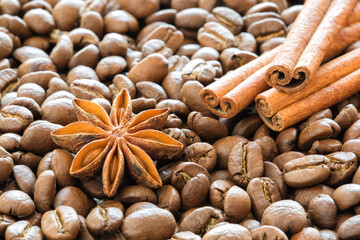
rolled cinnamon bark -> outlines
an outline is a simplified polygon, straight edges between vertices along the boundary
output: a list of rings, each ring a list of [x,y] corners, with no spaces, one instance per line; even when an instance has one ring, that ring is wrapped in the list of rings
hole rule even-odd
[[[342,53],[348,46],[357,41],[360,40],[360,22],[358,22],[353,24],[342,29],[338,35],[337,35],[332,43],[329,48],[324,58],[324,62],[325,62]]]
[[[300,91],[293,93],[280,92],[273,88],[270,89],[257,95],[255,99],[256,108],[262,115],[266,117],[270,117],[277,113],[277,112],[293,103],[298,101],[326,86],[334,82],[360,68],[360,47],[331,61],[321,66],[319,70],[311,80],[310,84]]]
[[[347,25],[351,25],[352,24],[360,21],[360,2],[357,2],[356,6],[355,7],[352,12],[347,21]]]
[[[357,70],[335,82],[306,97],[299,101],[294,103],[287,107],[281,110],[272,117],[271,118],[267,118],[258,111],[259,115],[269,128],[275,131],[281,131],[286,128],[295,124],[305,119],[315,113],[331,106],[342,101],[356,93],[360,90],[360,69]]]
[[[257,71],[271,62],[277,53],[280,47],[276,47],[270,51],[263,54],[256,59],[240,67],[233,71],[228,73],[218,80],[202,89],[200,93],[200,97],[202,102],[211,112],[216,112],[221,109],[217,106],[220,104],[220,99],[229,92],[233,89],[239,84],[255,72]]]
[[[279,54],[276,56],[266,74],[266,81],[272,86],[280,91],[291,92],[299,91],[305,87],[318,69],[327,51],[335,37],[345,25],[349,16],[357,3],[357,0],[333,0],[325,15],[317,27],[318,18],[314,19],[314,23],[305,22],[305,24],[298,21],[305,21],[303,16],[306,12],[309,19],[310,13],[307,13],[308,9],[312,7],[307,6],[310,4],[318,7],[319,14],[322,15],[327,6],[327,1],[311,1],[307,0],[303,8],[290,31],[288,36],[283,44]],[[308,42],[308,33],[303,38],[304,31],[308,30],[307,24],[310,24],[310,31],[313,32],[314,28],[316,29]],[[318,15],[317,11],[312,9],[312,15]],[[294,55],[294,51],[299,51]],[[301,51],[304,46],[306,47]]]
[[[265,73],[268,66],[266,66],[251,75],[223,97],[221,98],[220,103],[220,107],[215,108],[211,108],[211,112],[218,116],[226,118],[230,118],[234,116],[246,107],[252,103],[256,95],[270,88],[270,86],[266,83],[265,78]]]

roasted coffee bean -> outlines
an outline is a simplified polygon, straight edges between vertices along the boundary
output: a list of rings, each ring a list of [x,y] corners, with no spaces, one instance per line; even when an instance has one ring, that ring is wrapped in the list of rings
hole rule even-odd
[[[325,185],[319,184],[312,187],[296,189],[295,194],[295,198],[294,200],[301,204],[304,208],[307,208],[310,201],[315,197],[320,194],[325,194],[330,196],[331,198],[333,195],[334,189]]]
[[[83,79],[77,79],[72,82],[69,89],[71,94],[72,93],[78,98],[89,100],[96,98],[103,98],[110,99],[111,97],[111,93],[108,87],[100,82],[95,80]]]
[[[333,117],[332,111],[328,108],[320,111],[314,114],[305,121],[300,124],[298,128],[299,131],[302,131],[306,127],[317,120],[323,119],[326,118],[332,119]]]
[[[185,231],[181,232],[178,232],[174,234],[171,238],[171,240],[201,240],[201,237],[189,231]]]
[[[276,18],[280,19],[281,18],[279,14],[275,12],[255,12],[257,13],[252,13],[247,15],[243,17],[245,27],[247,28],[253,23],[257,21],[269,18]]]
[[[257,217],[261,218],[266,208],[275,202],[281,200],[281,196],[278,188],[274,182],[269,178],[265,177],[261,177],[263,178],[253,178],[249,183],[247,187],[247,192],[251,200],[251,205],[253,212]]]
[[[171,237],[175,231],[176,226],[176,222],[174,216],[167,210],[155,207],[156,208],[145,209],[136,211],[131,214],[126,216],[121,227],[121,232],[125,238],[131,240],[145,238],[151,240],[163,239],[163,240],[167,239]],[[155,228],[158,231],[154,231]]]
[[[292,233],[296,233],[303,229],[306,225],[306,214],[304,208],[298,203],[292,200],[281,200],[272,204],[267,208],[265,210],[262,217],[261,222],[262,225],[269,225],[277,227],[284,232],[290,231]]]
[[[352,139],[358,139],[356,138],[360,137],[360,120],[357,120],[348,128],[344,134],[343,141],[344,142],[345,142]]]
[[[253,240],[261,240],[265,239],[272,240],[288,240],[288,239],[285,233],[280,229],[276,227],[272,226],[263,226],[259,227],[250,231],[251,236]]]
[[[144,186],[135,185],[133,186],[128,186],[121,189],[117,194],[114,199],[114,200],[121,201],[124,205],[129,205],[134,203],[147,201],[156,204],[157,202],[157,197],[155,193],[149,188]]]
[[[24,220],[23,220],[16,222],[8,227],[6,230],[5,234],[5,238],[6,240],[15,239],[43,239],[43,234],[41,229],[37,226],[31,226],[29,222]]]
[[[217,209],[210,207],[204,206],[206,207],[194,208],[196,209],[191,209],[183,213],[182,216],[179,227],[179,231],[190,231],[198,235],[202,236],[212,229],[216,224],[224,221],[224,219],[221,211]]]
[[[33,201],[28,194],[18,190],[10,190],[0,195],[0,213],[4,213],[3,214],[15,216],[21,218],[29,216],[35,212],[35,206]]]
[[[275,183],[278,188],[282,198],[286,198],[287,186],[285,183],[283,174],[276,164],[273,163],[268,161],[265,161],[264,164],[264,177],[268,177],[269,178]]]
[[[325,139],[323,140],[315,141],[312,145],[309,151],[309,154],[326,154],[336,152],[341,150],[342,146],[342,142],[336,139]]]
[[[162,54],[165,58],[167,58],[171,57],[173,53],[171,49],[165,46],[165,42],[159,39],[151,39],[144,44],[141,50],[143,58],[153,53],[158,53]]]
[[[217,60],[218,60],[220,55],[218,51],[210,47],[203,47],[198,50],[192,55],[191,60],[198,59],[196,58],[203,59],[204,61]]]
[[[12,152],[20,149],[20,142],[21,136],[17,134],[11,133],[4,133],[4,134],[0,136],[0,146],[4,148],[6,151],[10,151]]]
[[[145,202],[145,201],[143,202],[138,202],[133,204],[129,207],[127,209],[125,213],[125,217],[126,217],[131,214],[137,211],[147,209],[153,208],[157,209],[158,207],[154,204],[150,202]]]
[[[255,139],[255,141],[261,148],[263,159],[263,161],[272,161],[278,154],[278,150],[277,146],[275,142],[271,137],[267,136],[257,139]]]
[[[122,34],[130,31],[134,32],[138,30],[139,26],[138,20],[132,15],[126,11],[122,10],[114,10],[116,11],[112,11],[109,13],[104,17],[105,31],[107,33],[113,32]]]
[[[221,23],[224,27],[228,28],[233,34],[239,34],[241,31],[243,27],[243,21],[241,17],[237,12],[230,8],[224,7],[217,7],[213,9],[212,8],[211,14],[207,15],[206,21],[208,22],[213,21]]]
[[[330,174],[330,170],[328,166],[330,161],[326,157],[319,155],[310,155],[303,157],[292,160],[288,162],[284,165],[285,174],[284,175],[284,179],[287,184],[292,187],[308,187],[320,183],[328,178],[329,174]]]
[[[216,163],[217,155],[215,148],[211,145],[207,143],[203,142],[198,142],[200,143],[195,143],[185,148],[185,160],[190,162],[194,162],[204,167],[209,172],[214,168]]]
[[[98,178],[92,178],[90,179],[81,179],[80,182],[81,188],[89,195],[96,198],[102,199],[106,197],[105,193],[103,191],[103,185],[100,179]]]
[[[266,41],[262,44],[261,44],[260,48],[260,52],[263,53],[271,50],[282,44],[285,40],[285,37],[275,37]]]
[[[335,152],[326,156],[330,161],[329,167],[330,169],[330,173],[329,177],[326,181],[327,184],[331,186],[337,186],[340,184],[344,183],[351,178],[354,174],[357,168],[357,159],[355,154],[350,152]]]
[[[143,81],[136,83],[137,96],[147,98],[152,98],[159,102],[160,102],[163,100],[167,99],[167,97],[166,93],[162,87],[158,84],[153,82],[147,81]]]
[[[169,73],[170,72],[180,71],[181,72],[182,70],[190,60],[189,59],[187,56],[172,55],[168,60]],[[215,49],[214,51],[216,51]]]
[[[114,96],[119,93],[122,88],[126,88],[129,92],[130,95],[132,99],[134,99],[136,95],[136,89],[134,84],[129,78],[124,75],[120,74],[117,74],[113,79],[114,88],[112,90],[110,86],[109,87],[112,92],[113,90],[113,96]]]
[[[14,166],[14,163],[11,157],[0,157],[0,166],[1,170],[0,177],[0,184],[4,183],[8,178],[11,174]]]
[[[228,191],[234,184],[233,182],[224,180],[214,180],[210,187],[210,199],[212,206],[219,209],[223,209],[224,207],[224,200]]]
[[[17,60],[21,63],[23,63],[28,60],[34,58],[44,58],[49,59],[49,58],[48,54],[44,51],[40,49],[33,47],[28,46],[24,46],[15,50],[13,54],[14,58]]]
[[[342,239],[348,239],[355,238],[360,236],[360,230],[358,226],[359,226],[360,219],[360,215],[356,215],[354,216],[349,218],[342,223],[339,228],[337,232],[337,236]]]
[[[358,184],[350,184],[352,183],[348,184],[342,185],[335,190],[332,197],[334,200],[339,210],[343,211],[358,204],[360,201],[359,195],[360,187]]]
[[[32,113],[33,117],[33,119],[39,119],[41,115],[41,110],[39,105],[36,101],[31,98],[25,97],[18,97],[8,103],[8,106],[15,105],[24,107],[28,109]]]
[[[258,1],[254,0],[239,0],[233,1],[229,0],[225,0],[224,2],[226,6],[227,6],[233,9],[243,15],[244,13],[245,15],[246,11],[258,3]]]
[[[25,165],[15,165],[13,168],[13,172],[15,180],[20,189],[21,190],[27,194],[32,197],[34,194],[34,189],[36,180],[36,176],[35,175],[29,167]]]
[[[234,36],[229,30],[219,23],[215,22],[208,22],[204,24],[202,28],[200,28],[197,35],[197,39],[201,45],[211,47],[215,49],[220,52],[227,48],[236,46],[235,45],[235,38]]]
[[[0,214],[0,237],[4,238],[6,229],[11,225],[16,222],[16,220],[9,216],[8,215]]]
[[[166,185],[157,190],[157,195],[158,201],[157,206],[164,209],[169,211],[174,214],[175,214],[179,211],[181,204],[181,200],[180,196],[178,192],[173,186],[169,185]]]
[[[189,114],[187,121],[189,128],[199,135],[201,138],[203,140],[211,142],[215,141],[223,137],[227,136],[228,132],[228,130],[226,126],[216,119],[211,117],[203,116],[202,113],[201,113],[194,111]]]
[[[337,209],[335,202],[329,195],[321,194],[320,194],[315,197],[309,202],[308,211],[311,222],[317,226],[323,229],[331,229],[336,225],[336,221]]]
[[[351,152],[355,154],[359,163],[360,157],[360,148],[359,150],[360,143],[360,139],[353,139],[345,142],[342,147],[341,151],[346,152]]]
[[[252,116],[251,116],[244,118],[237,123],[234,128],[232,132],[232,135],[239,135],[246,138],[251,138],[251,135],[252,137],[254,133],[262,123],[262,122],[259,116],[255,115],[254,115]]]
[[[250,33],[254,36],[257,42],[258,43],[262,43],[274,37],[280,37],[285,35],[286,31],[286,27],[285,23],[281,20],[277,18],[267,18],[255,22],[250,25],[247,30]]]
[[[25,129],[33,120],[33,116],[31,112],[26,108],[21,106],[15,105],[11,105],[5,107],[0,110],[0,131],[7,132],[11,132],[18,133]]]
[[[205,240],[217,239],[225,237],[230,239],[239,240],[250,240],[252,239],[249,231],[244,227],[237,224],[224,223],[220,223],[217,225],[204,235],[202,239]]]
[[[291,237],[291,240],[295,240],[306,239],[308,238],[316,240],[320,240],[322,239],[320,233],[317,229],[310,227],[306,227],[299,232],[295,234]]]
[[[281,154],[273,159],[273,163],[277,165],[278,166],[280,170],[282,170],[284,169],[284,165],[288,162],[294,159],[295,159],[306,156],[303,153],[295,151],[288,151],[290,152],[286,152],[282,154]]]
[[[109,33],[108,35],[107,33],[99,44],[99,48],[100,54],[102,57],[113,56],[124,56],[128,47],[128,42],[127,42],[125,37],[120,34],[116,33]]]
[[[98,76],[101,81],[104,81],[108,79],[112,79],[115,75],[122,73],[126,68],[127,64],[124,58],[119,56],[109,56],[101,59],[98,63],[95,70]]]
[[[188,44],[185,44],[179,47],[178,51],[176,53],[177,55],[182,56],[189,58],[191,58],[194,53],[198,51],[202,47],[198,44],[192,43]]]
[[[266,136],[270,136],[271,134],[270,129],[268,128],[266,124],[262,124],[255,132],[253,138],[254,140],[259,139]]]
[[[147,99],[148,98],[144,98],[140,97],[142,98],[133,99],[132,102],[132,109],[134,113],[140,113],[140,112],[148,109],[152,109],[156,107],[157,102],[156,99],[151,98]]]
[[[196,80],[205,85],[207,85],[213,82],[216,74],[215,70],[211,65],[207,63],[202,59],[196,59],[192,60],[186,65],[182,71],[182,77],[184,81],[195,80]]]
[[[298,14],[301,10],[303,6],[301,5],[295,5],[288,8],[281,12],[281,19],[287,24],[285,25],[289,25],[294,22]]]
[[[196,30],[200,28],[205,24],[207,15],[210,13],[204,9],[198,8],[189,8],[178,12],[175,17],[175,26],[179,28],[191,29],[195,29]]]
[[[239,50],[240,49],[233,47],[229,47],[231,48],[228,48],[223,51],[222,52],[220,56],[220,60],[225,73],[231,70],[233,70],[246,64],[257,58],[257,55],[251,52],[247,51]]]
[[[113,207],[109,207],[103,208],[99,206],[95,208],[91,210],[91,211],[86,218],[86,225],[90,232],[97,235],[103,235],[106,233],[110,233],[114,232],[120,227],[123,220],[124,216],[122,212],[119,208]]]
[[[189,107],[191,111],[196,111],[204,113],[207,113],[208,111],[204,105],[202,103],[200,97],[200,91],[205,87],[198,81],[186,81],[182,86],[181,91],[182,97],[182,101]]]
[[[76,187],[71,186],[63,187],[60,191],[59,190],[55,196],[53,205],[56,208],[63,205],[68,206],[75,210],[79,215],[86,216],[94,205],[93,200],[90,200],[86,194],[80,189]]]
[[[37,211],[41,213],[45,213],[47,211],[51,210],[56,191],[56,178],[54,172],[50,170],[46,170],[39,175],[37,180],[36,181],[34,189],[34,200],[36,207]]]
[[[19,151],[12,153],[12,156],[15,164],[21,164],[25,165],[29,167],[35,172],[38,165],[41,159],[41,157],[37,155],[30,152],[26,152],[26,153]]]
[[[242,137],[238,136],[229,136],[222,138],[215,142],[213,145],[216,151],[217,155],[217,164],[218,168],[223,169],[227,169],[228,161],[229,156],[232,149],[236,144],[242,141],[243,142],[248,142],[248,140]]]
[[[339,114],[335,117],[334,121],[339,124],[339,125],[342,130],[343,131],[349,128],[352,124],[358,120],[358,112],[356,108],[353,104],[349,104],[341,110]]]
[[[69,71],[67,77],[66,81],[68,84],[69,86],[74,80],[81,79],[88,79],[99,80],[95,70],[89,67],[80,65],[80,66],[75,67]]]
[[[324,229],[326,230],[322,230],[320,231],[321,239],[336,240],[338,240],[337,233],[335,231]]]
[[[261,147],[255,142],[250,142],[246,143],[244,142],[240,142],[234,146],[230,153],[228,163],[228,170],[230,175],[235,183],[245,188],[253,178],[260,177],[263,175],[263,160],[261,151]]]
[[[174,20],[177,13],[177,10],[175,9],[162,9],[162,10],[155,12],[152,14],[146,17],[145,22],[147,25],[151,23],[158,22],[165,22],[171,24]]]
[[[75,210],[68,206],[59,206],[52,210],[45,213],[42,218],[41,223],[41,228],[44,234],[47,239],[75,239],[80,229],[80,223],[79,218]]]

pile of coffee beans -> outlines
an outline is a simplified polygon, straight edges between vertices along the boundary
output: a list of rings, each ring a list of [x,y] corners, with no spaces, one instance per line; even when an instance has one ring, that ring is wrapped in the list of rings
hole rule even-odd
[[[278,133],[272,131],[263,124],[252,105],[231,119],[217,118],[200,103],[199,91],[229,72],[255,59],[261,54],[281,44],[302,7],[301,2],[281,0],[77,0],[0,0],[0,235],[0,239],[128,239],[171,240],[226,239],[252,240],[279,239],[360,239],[360,145],[360,95],[355,95],[331,108],[318,112],[302,123]],[[108,199],[102,191],[101,172],[93,178],[79,180],[68,175],[74,154],[57,147],[49,133],[77,120],[71,100],[75,98],[90,100],[99,104],[109,113],[113,97],[123,88],[129,89],[135,114],[152,108],[169,108],[171,112],[163,132],[183,143],[185,149],[170,160],[154,159],[163,183],[162,188],[154,189],[137,185],[127,173],[115,197]]]

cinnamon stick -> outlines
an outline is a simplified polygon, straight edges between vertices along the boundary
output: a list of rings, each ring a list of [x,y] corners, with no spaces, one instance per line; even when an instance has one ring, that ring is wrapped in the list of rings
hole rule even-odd
[[[250,76],[255,72],[268,64],[272,61],[279,49],[279,46],[270,51],[263,54],[256,59],[250,62],[223,76],[223,77],[201,90],[200,95],[201,100],[204,105],[212,112],[217,115],[217,112],[221,113],[222,109],[218,107],[220,103],[220,99],[229,92],[233,89],[239,84]]]
[[[267,118],[258,111],[259,115],[269,128],[275,131],[280,131],[305,119],[315,113],[331,106],[342,101],[356,93],[360,90],[360,68],[350,74],[335,82],[325,87],[301,100],[292,104],[289,106],[281,110],[272,117],[271,118]]]
[[[326,54],[325,53],[324,61],[328,61],[329,60],[343,52],[348,46],[357,41],[360,40],[360,22],[358,22],[353,24],[342,29],[338,35],[337,35],[332,43],[329,48]]]
[[[328,1],[309,0],[305,2],[303,10],[299,14],[285,41],[282,45],[280,53],[276,56],[266,74],[266,80],[268,84],[281,91],[292,92],[298,91],[305,87],[316,72],[324,58],[325,54],[335,37],[345,25],[349,16],[357,3],[357,0],[333,0],[327,10]],[[306,18],[312,18],[309,16],[319,15],[323,16],[324,12],[327,12],[319,24],[319,17],[309,20],[314,22],[310,23]],[[309,40],[309,31],[312,35]]]
[[[360,67],[360,48],[359,48],[345,54],[321,66],[319,70],[311,80],[311,83],[302,90],[294,93],[289,93],[277,91],[276,89],[272,88],[256,96],[255,101],[256,107],[261,114],[266,117],[270,117],[277,113],[277,112],[291,104],[300,100],[314,92],[334,82],[356,70]]]
[[[352,12],[347,21],[347,25],[351,25],[352,24],[360,21],[360,2],[357,2],[356,6],[355,7]]]

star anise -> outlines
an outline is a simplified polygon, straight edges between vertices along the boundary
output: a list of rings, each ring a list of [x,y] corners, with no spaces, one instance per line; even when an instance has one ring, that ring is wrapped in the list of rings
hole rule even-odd
[[[144,111],[136,115],[132,112],[131,100],[127,90],[123,89],[115,98],[111,109],[110,116],[107,113],[100,105],[90,101],[78,99],[74,99],[73,103],[79,122],[72,123],[51,133],[53,139],[55,143],[63,148],[73,152],[77,152],[70,169],[70,174],[75,177],[80,178],[86,178],[94,176],[102,167],[103,192],[109,197],[115,195],[124,175],[125,165],[125,160],[127,164],[127,169],[138,184],[156,188],[162,186],[162,182],[152,158],[171,157],[178,153],[184,147],[181,143],[162,132],[157,130],[162,128],[167,121],[169,109],[153,109]]]

